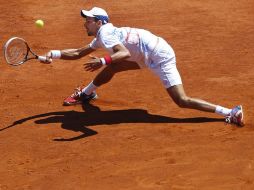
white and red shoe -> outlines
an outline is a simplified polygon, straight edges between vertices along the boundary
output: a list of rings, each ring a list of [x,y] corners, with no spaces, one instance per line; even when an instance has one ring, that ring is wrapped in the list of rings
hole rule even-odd
[[[237,125],[241,127],[245,126],[244,125],[244,120],[243,109],[241,105],[237,105],[239,106],[234,107],[228,116],[225,117],[225,122],[228,123],[232,123]]]
[[[79,88],[76,88],[73,94],[72,94],[64,100],[63,105],[66,106],[81,104],[86,103],[84,102],[89,102],[89,101],[97,98],[98,97],[96,93],[96,92],[91,93],[90,95],[86,95],[86,94],[82,92],[82,88],[81,87],[77,87]]]

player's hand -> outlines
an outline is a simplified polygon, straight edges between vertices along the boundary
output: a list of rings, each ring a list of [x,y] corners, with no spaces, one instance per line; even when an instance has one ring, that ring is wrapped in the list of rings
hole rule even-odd
[[[52,63],[52,55],[51,51],[49,52],[45,55],[46,60],[45,58],[45,60],[41,60],[40,62],[45,64],[49,64]]]
[[[50,50],[46,55],[46,59],[45,63],[48,64],[52,63],[52,53]]]
[[[103,65],[100,60],[100,58],[94,56],[90,56],[91,60],[85,63],[84,66],[85,70],[88,71],[92,72],[96,70],[97,70],[103,66]]]

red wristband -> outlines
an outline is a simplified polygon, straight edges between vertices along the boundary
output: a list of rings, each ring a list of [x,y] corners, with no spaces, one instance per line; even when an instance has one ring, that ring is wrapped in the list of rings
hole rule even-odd
[[[104,56],[104,58],[107,66],[108,65],[112,63],[112,59],[111,56],[108,55]]]

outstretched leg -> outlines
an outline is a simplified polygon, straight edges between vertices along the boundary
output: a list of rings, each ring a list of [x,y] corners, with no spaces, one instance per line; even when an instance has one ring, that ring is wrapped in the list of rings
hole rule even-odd
[[[237,106],[232,109],[230,109],[213,104],[203,100],[189,97],[186,95],[182,84],[178,85],[177,85],[167,88],[167,91],[170,96],[177,105],[182,108],[187,108],[199,110],[209,112],[214,112],[219,114],[225,117],[226,119],[225,121],[228,123],[235,123],[235,124],[240,126],[244,126],[243,114],[243,110],[241,105]]]
[[[177,85],[167,88],[167,91],[170,96],[177,105],[182,108],[186,108],[195,109],[208,112],[215,112],[216,109],[216,105],[213,104],[200,99],[193,98],[189,97],[186,95],[182,84],[178,85]]]

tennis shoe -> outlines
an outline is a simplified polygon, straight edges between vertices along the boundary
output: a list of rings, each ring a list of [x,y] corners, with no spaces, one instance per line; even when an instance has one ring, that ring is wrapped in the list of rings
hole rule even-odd
[[[237,105],[239,106],[234,107],[231,111],[229,115],[228,116],[227,115],[225,119],[226,123],[236,124],[238,126],[242,127],[244,126],[244,122],[243,109],[241,105]]]
[[[79,87],[77,88],[76,88],[73,94],[72,94],[64,100],[63,105],[66,106],[81,104],[86,103],[84,102],[89,102],[89,101],[97,98],[98,97],[96,93],[97,92],[93,92],[89,95],[86,95],[83,91],[82,93],[82,89],[83,88]]]

